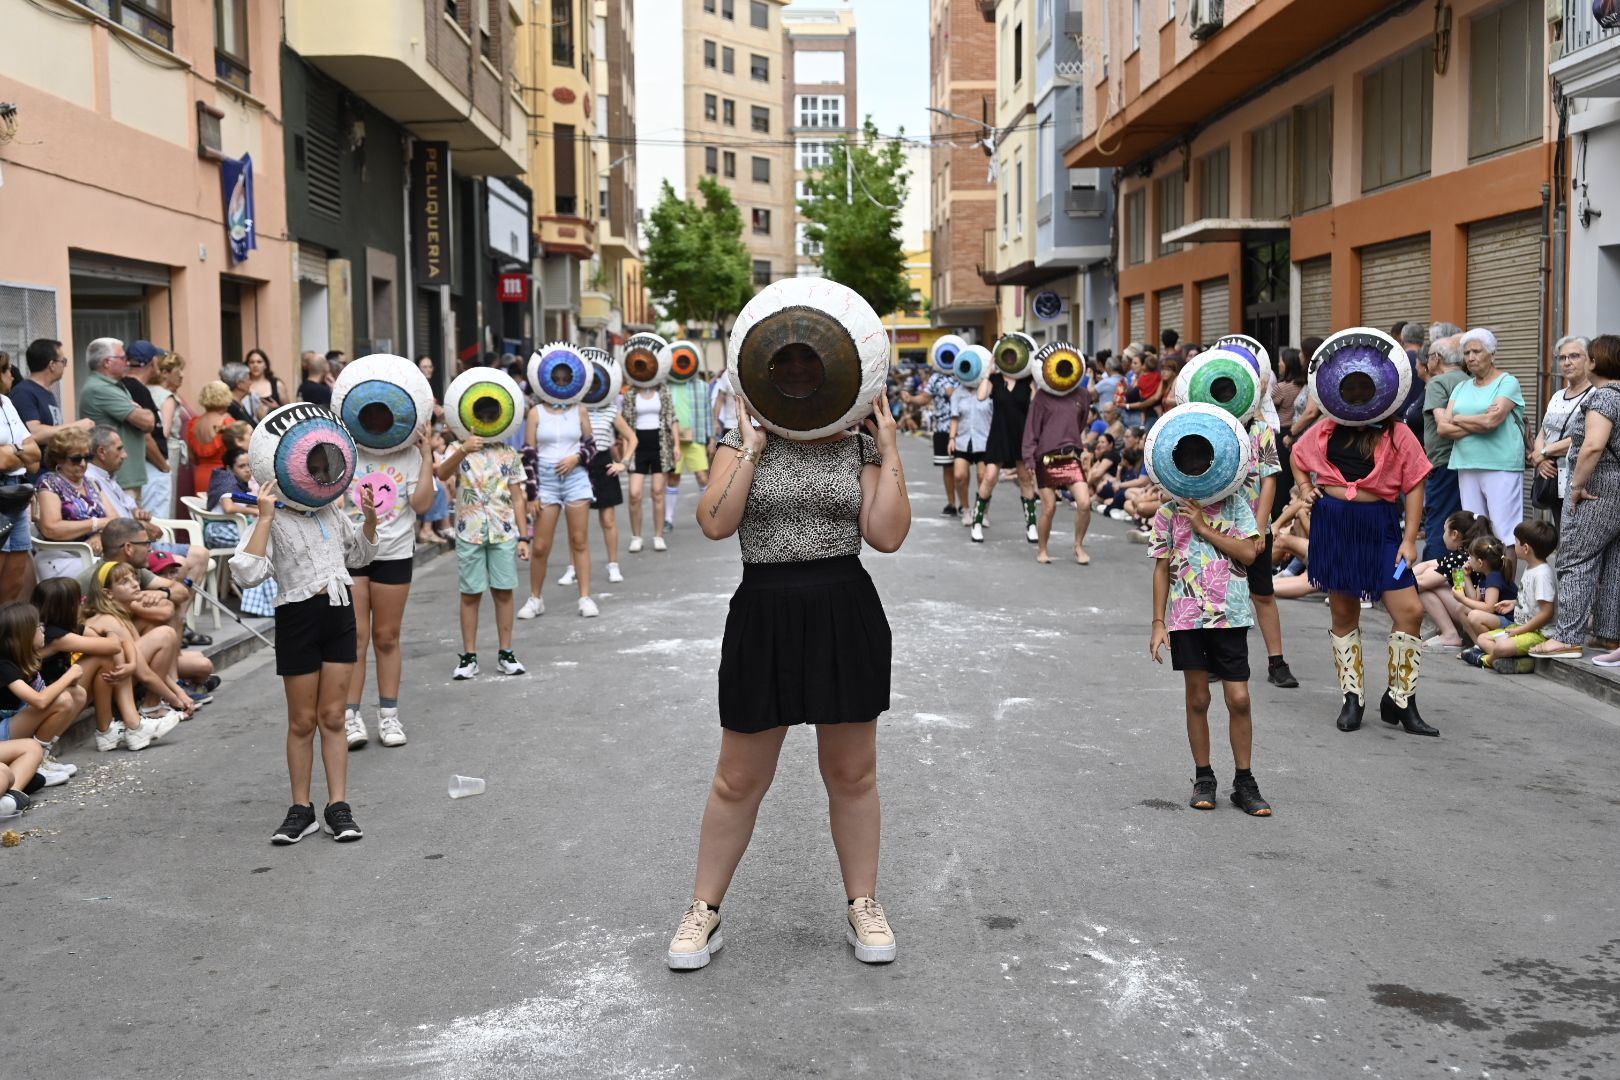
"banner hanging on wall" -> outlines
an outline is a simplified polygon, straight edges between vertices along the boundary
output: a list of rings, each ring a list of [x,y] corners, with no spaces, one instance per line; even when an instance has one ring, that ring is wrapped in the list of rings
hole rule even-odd
[[[221,160],[221,170],[226,229],[232,262],[238,264],[245,262],[251,250],[256,249],[256,236],[252,160],[250,154],[244,154],[240,160],[225,158]]]

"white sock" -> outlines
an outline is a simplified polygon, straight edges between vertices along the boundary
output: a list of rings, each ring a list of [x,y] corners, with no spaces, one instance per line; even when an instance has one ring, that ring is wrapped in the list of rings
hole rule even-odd
[[[671,488],[666,493],[666,503],[665,518],[666,522],[671,522],[675,520],[677,503],[678,503],[679,492],[679,488]]]

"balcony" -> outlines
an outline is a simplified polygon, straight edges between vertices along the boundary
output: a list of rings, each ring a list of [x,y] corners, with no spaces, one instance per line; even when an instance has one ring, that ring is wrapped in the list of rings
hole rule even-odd
[[[1610,27],[1601,26],[1593,12],[1590,0],[1564,0],[1564,12],[1561,57],[1551,65],[1550,73],[1569,97],[1605,98],[1620,97],[1620,24]]]
[[[1072,217],[1100,217],[1106,213],[1110,205],[1111,193],[1097,188],[1071,188],[1066,194],[1066,213]]]

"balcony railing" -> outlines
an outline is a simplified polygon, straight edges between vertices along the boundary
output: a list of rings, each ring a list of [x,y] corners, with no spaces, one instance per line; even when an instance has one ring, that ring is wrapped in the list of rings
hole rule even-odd
[[[1591,0],[1564,0],[1564,13],[1562,55],[1567,56],[1606,39],[1620,36],[1620,6],[1615,9],[1616,26],[1606,28],[1600,24],[1594,12]]]
[[[1101,189],[1091,188],[1073,188],[1067,192],[1066,210],[1070,217],[1091,217],[1102,216],[1107,210],[1109,203],[1109,194]]]

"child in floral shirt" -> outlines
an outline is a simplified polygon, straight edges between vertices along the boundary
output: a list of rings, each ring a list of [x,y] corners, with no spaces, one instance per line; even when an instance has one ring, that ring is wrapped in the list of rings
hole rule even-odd
[[[1161,649],[1169,644],[1173,669],[1183,672],[1188,735],[1196,769],[1191,807],[1205,811],[1216,808],[1217,783],[1211,763],[1208,715],[1211,677],[1222,681],[1236,771],[1230,800],[1252,816],[1272,814],[1250,770],[1252,731],[1247,633],[1256,620],[1249,593],[1248,568],[1264,550],[1262,535],[1245,492],[1239,491],[1218,504],[1202,507],[1176,502],[1163,505],[1152,521],[1149,557],[1156,559],[1150,656],[1162,664]]]
[[[475,678],[479,671],[475,640],[482,595],[487,589],[494,599],[499,649],[497,667],[501,674],[514,675],[526,672],[512,649],[514,607],[513,592],[518,582],[516,562],[529,560],[531,535],[519,533],[518,523],[528,521],[524,488],[525,474],[518,450],[504,443],[472,436],[453,445],[434,471],[440,482],[456,481],[456,542],[460,598],[460,618],[464,647],[453,676],[457,681]]]

